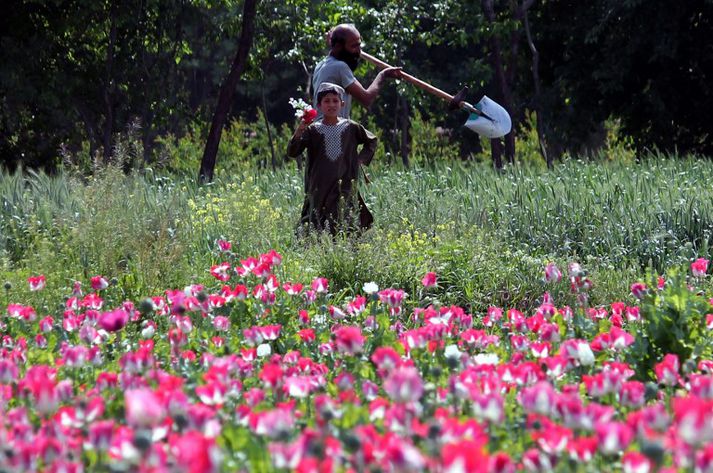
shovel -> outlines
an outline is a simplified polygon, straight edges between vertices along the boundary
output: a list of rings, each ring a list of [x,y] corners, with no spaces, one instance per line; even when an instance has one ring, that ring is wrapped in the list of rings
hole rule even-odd
[[[491,138],[500,138],[511,131],[511,118],[505,109],[500,105],[486,96],[473,106],[464,100],[468,90],[466,86],[454,96],[447,93],[421,80],[402,71],[400,78],[436,96],[449,102],[449,110],[462,109],[469,111],[470,115],[464,126],[479,134]],[[362,51],[360,57],[382,69],[393,67],[373,56]]]

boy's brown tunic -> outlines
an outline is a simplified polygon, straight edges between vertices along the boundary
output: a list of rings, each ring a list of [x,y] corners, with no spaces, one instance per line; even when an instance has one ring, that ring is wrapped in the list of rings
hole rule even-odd
[[[339,118],[336,125],[326,125],[320,120],[307,127],[300,138],[289,140],[287,155],[294,158],[307,148],[307,163],[305,173],[305,197],[300,224],[308,223],[319,229],[324,229],[328,222],[331,231],[335,231],[335,225],[343,219],[348,219],[355,195],[359,203],[359,225],[364,229],[372,225],[373,218],[355,187],[359,176],[360,164],[368,165],[374,156],[377,145],[377,137],[353,120]],[[364,146],[358,151],[359,144]],[[341,209],[347,210],[345,215]]]

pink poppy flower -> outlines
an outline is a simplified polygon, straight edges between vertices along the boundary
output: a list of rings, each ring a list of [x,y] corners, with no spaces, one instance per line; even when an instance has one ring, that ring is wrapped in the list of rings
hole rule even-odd
[[[641,318],[640,313],[640,309],[637,305],[633,307],[626,307],[626,318],[628,322],[632,322],[639,321]]]
[[[213,320],[213,324],[216,330],[219,331],[225,331],[229,330],[230,326],[230,321],[228,317],[222,316],[216,316]]]
[[[211,275],[220,281],[225,282],[230,279],[230,263],[224,262],[218,265],[212,265],[210,271]]]
[[[693,276],[698,278],[702,278],[706,276],[707,269],[709,262],[709,260],[703,258],[699,258],[691,264],[691,269]]]
[[[46,285],[46,279],[44,275],[39,275],[37,276],[32,276],[27,279],[31,291],[38,291],[44,289]]]
[[[422,285],[426,288],[436,287],[437,283],[437,276],[435,272],[428,272],[421,280]]]
[[[489,459],[482,443],[475,440],[462,440],[444,445],[441,452],[441,460],[445,472],[489,473]]]
[[[498,452],[490,456],[488,467],[488,473],[516,473],[516,465],[512,458],[505,452]]]
[[[108,287],[109,285],[108,281],[102,276],[93,276],[95,277],[91,277],[91,286],[95,291],[102,290]]]
[[[713,400],[689,396],[687,397],[677,397],[672,400],[672,406],[676,427],[676,431],[681,440],[687,444],[693,446],[698,446],[705,445],[713,441],[713,424],[711,421],[711,412],[713,412]]]
[[[280,335],[282,326],[279,323],[274,325],[270,325],[258,327],[257,328],[263,340],[267,340],[269,341],[276,340]]]
[[[166,417],[166,410],[158,395],[150,389],[144,388],[126,390],[124,394],[126,420],[129,425],[133,427],[142,428],[152,427],[157,425]]]
[[[631,442],[633,438],[633,431],[627,424],[620,422],[612,421],[614,422],[600,422],[595,427],[595,431],[598,443],[598,447],[601,452],[606,455],[611,455],[619,453],[625,450]]]
[[[625,473],[649,473],[653,468],[652,462],[646,456],[639,452],[635,451],[629,451],[624,454],[621,461],[622,465],[622,471]]]
[[[713,376],[701,374],[690,374],[689,379],[688,386],[690,394],[697,397],[709,399],[713,399]]]
[[[277,266],[281,265],[282,261],[282,256],[278,252],[272,249],[266,253],[260,255],[260,261],[268,264],[271,268]]]
[[[545,282],[550,283],[557,283],[561,281],[562,277],[562,273],[554,262],[551,262],[546,265],[544,273],[545,275]]]
[[[496,392],[490,392],[486,394],[471,393],[471,397],[473,413],[476,419],[480,421],[486,421],[494,424],[498,424],[502,422],[504,418],[505,407],[503,397]]]
[[[209,406],[220,406],[225,403],[227,396],[227,390],[225,386],[218,382],[210,382],[210,383],[196,387],[195,392],[202,403]]]
[[[522,457],[522,464],[526,472],[533,473],[542,473],[554,471],[554,466],[556,459],[549,455],[535,448],[528,449],[530,450],[525,451]]]
[[[250,414],[249,424],[252,430],[259,435],[264,435],[273,439],[289,433],[294,428],[295,418],[291,410],[278,408],[273,410],[261,412],[254,412]]]
[[[400,307],[406,294],[403,290],[397,289],[390,289],[385,289],[379,292],[378,295],[381,302],[386,304],[390,307],[395,308]]]
[[[312,290],[316,293],[327,293],[329,285],[327,278],[318,277],[313,280],[311,286]]]
[[[129,314],[122,309],[116,309],[112,311],[102,313],[98,320],[99,326],[108,332],[115,332],[122,329],[129,321]]]
[[[639,282],[632,284],[630,290],[631,288],[631,292],[637,299],[641,299],[645,296],[648,291],[646,284]]]
[[[354,355],[362,352],[365,339],[358,327],[352,326],[345,326],[337,329],[334,333],[337,351],[343,354],[350,355]]]
[[[187,473],[212,473],[220,470],[221,461],[222,455],[214,439],[207,437],[196,431],[190,431],[180,436],[171,437],[170,442],[170,449],[176,459],[178,465],[182,465]]]
[[[15,362],[11,360],[7,359],[0,359],[0,384],[9,384],[17,380],[18,374],[18,368]]]
[[[424,389],[423,381],[417,369],[412,366],[400,366],[390,372],[383,385],[385,391],[395,402],[400,403],[414,402],[420,399]]]
[[[242,277],[249,275],[252,271],[259,263],[257,259],[251,257],[241,261],[241,266],[239,267],[236,266],[234,269],[237,274]]]
[[[283,289],[287,294],[292,296],[297,295],[302,291],[303,287],[303,285],[298,283],[293,283],[285,282],[287,283],[283,283]]]
[[[95,293],[90,293],[85,296],[79,306],[89,309],[96,310],[100,310],[103,305],[103,299]]]
[[[113,420],[103,420],[92,423],[89,427],[88,440],[94,449],[103,452],[107,450],[111,444],[115,424]]]
[[[496,307],[492,306],[487,309],[487,315],[483,319],[483,324],[487,327],[492,327],[502,319],[503,313],[503,309]]]
[[[220,252],[227,252],[231,250],[232,246],[231,242],[221,239],[215,240]]]
[[[597,439],[594,437],[577,437],[568,441],[567,449],[570,457],[578,463],[587,463],[591,461],[597,450]]]
[[[546,415],[550,414],[555,404],[555,400],[557,396],[557,392],[549,382],[545,381],[540,381],[534,385],[523,389],[520,395],[520,402],[526,413],[536,413]]]
[[[678,358],[675,354],[666,354],[662,362],[658,363],[654,366],[654,370],[657,377],[658,382],[670,386],[676,385],[680,380],[679,372],[680,364]]]
[[[549,423],[551,424],[544,425],[536,435],[533,432],[533,437],[542,451],[550,455],[558,455],[565,450],[568,444],[574,436],[572,430],[555,423]]]
[[[704,446],[701,450],[697,452],[695,462],[695,472],[709,473],[713,472],[713,444],[709,444]]]
[[[636,381],[627,381],[622,384],[619,395],[621,404],[628,407],[639,408],[645,403],[645,386],[643,383]]]
[[[359,315],[365,310],[366,306],[366,298],[362,296],[357,296],[351,301],[348,304],[346,309],[349,314],[354,315]]]

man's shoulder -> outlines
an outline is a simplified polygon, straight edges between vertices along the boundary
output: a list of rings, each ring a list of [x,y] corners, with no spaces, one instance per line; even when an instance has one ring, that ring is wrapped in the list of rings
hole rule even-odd
[[[351,72],[351,70],[347,64],[343,61],[337,59],[330,55],[325,58],[319,63],[317,67],[320,67],[324,69],[335,70],[345,70]]]

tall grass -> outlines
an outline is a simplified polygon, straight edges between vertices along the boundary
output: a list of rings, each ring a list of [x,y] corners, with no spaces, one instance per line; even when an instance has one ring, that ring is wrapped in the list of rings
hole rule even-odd
[[[592,301],[626,297],[629,282],[650,268],[658,272],[669,266],[685,263],[695,256],[710,257],[709,243],[713,229],[713,191],[708,184],[713,176],[713,163],[691,159],[665,159],[659,156],[636,163],[591,163],[568,160],[550,171],[516,167],[497,172],[484,165],[456,163],[409,169],[375,163],[370,171],[373,183],[361,189],[376,219],[375,228],[358,238],[295,237],[294,228],[302,204],[302,178],[293,162],[273,172],[249,167],[243,173],[219,174],[215,183],[199,188],[192,180],[146,173],[127,175],[110,167],[85,180],[72,175],[0,174],[0,277],[21,285],[28,273],[48,273],[55,285],[69,286],[72,280],[99,274],[122,279],[128,297],[141,297],[188,281],[201,282],[210,277],[204,269],[223,258],[214,251],[216,238],[230,239],[238,256],[248,256],[274,248],[287,255],[283,278],[304,280],[317,275],[328,276],[336,287],[354,293],[367,281],[406,288],[413,297],[432,297],[444,303],[459,303],[479,310],[492,303],[527,306],[534,303],[544,289],[539,278],[545,261],[578,260],[593,272],[596,285]],[[440,290],[423,295],[418,278],[431,269],[441,276]],[[565,283],[552,290],[561,298],[568,297]]]
[[[433,229],[436,223],[452,221],[459,229],[474,225],[494,231],[501,238],[533,254],[555,254],[583,259],[594,258],[615,266],[636,265],[641,268],[650,266],[659,271],[668,266],[680,263],[696,255],[709,256],[710,239],[713,232],[713,188],[709,184],[713,175],[713,163],[702,160],[653,157],[640,163],[601,163],[570,161],[559,165],[552,171],[515,167],[500,173],[484,167],[440,166],[431,171],[419,170],[408,172],[385,170],[375,178],[369,199],[381,210],[382,225],[397,226],[404,219],[423,229]]]

